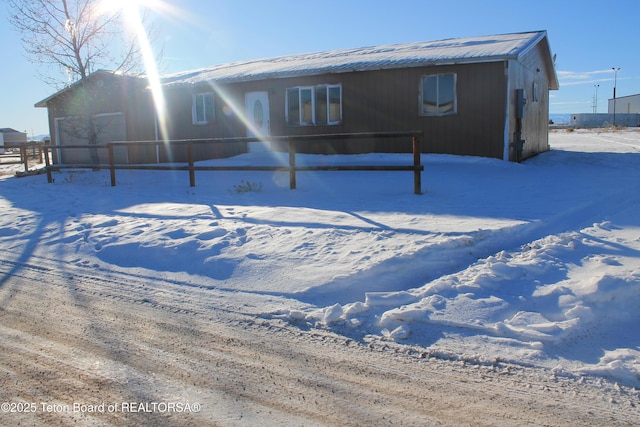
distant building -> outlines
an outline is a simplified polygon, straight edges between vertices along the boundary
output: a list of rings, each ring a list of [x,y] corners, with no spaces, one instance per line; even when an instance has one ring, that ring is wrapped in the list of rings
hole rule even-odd
[[[27,135],[25,132],[21,132],[11,128],[0,128],[0,154],[4,148],[8,148],[15,147],[23,143],[27,143]]]
[[[570,126],[584,128],[606,127],[615,125],[629,127],[640,127],[640,94],[620,97],[615,98],[615,112],[614,109],[614,98],[608,99],[608,113],[597,113],[593,114],[589,113],[572,114],[569,121]]]
[[[580,113],[580,114],[571,114],[569,125],[578,128],[586,128],[609,127],[614,125],[614,113]],[[615,126],[636,127],[640,126],[640,114],[636,113],[616,113],[615,118]]]
[[[621,97],[617,97],[615,100],[615,111],[616,115],[621,114],[640,113],[640,94]],[[612,98],[608,100],[608,112],[612,114],[614,113],[614,99]]]

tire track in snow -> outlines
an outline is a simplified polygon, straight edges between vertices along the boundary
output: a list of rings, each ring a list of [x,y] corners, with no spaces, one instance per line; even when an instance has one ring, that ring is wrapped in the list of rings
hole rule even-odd
[[[0,391],[2,399],[67,403],[74,401],[89,403],[101,401],[183,399],[203,403],[202,412],[191,414],[89,414],[47,413],[26,414],[6,420],[36,424],[165,425],[187,424],[210,425],[302,424],[309,425],[450,425],[471,424],[630,425],[640,421],[633,404],[639,402],[629,389],[608,390],[554,375],[549,371],[515,367],[498,361],[492,365],[470,365],[463,362],[442,360],[392,343],[362,345],[328,331],[301,331],[276,320],[260,320],[229,308],[224,302],[202,293],[196,292],[190,298],[172,289],[154,294],[155,301],[145,302],[143,285],[151,289],[166,287],[168,282],[154,282],[117,273],[104,280],[100,272],[76,265],[57,266],[39,258],[39,265],[23,264],[0,291]]]

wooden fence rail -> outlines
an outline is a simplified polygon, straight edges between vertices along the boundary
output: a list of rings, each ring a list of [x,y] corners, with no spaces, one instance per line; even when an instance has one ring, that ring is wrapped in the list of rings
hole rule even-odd
[[[4,149],[5,153],[0,154],[0,165],[22,164],[24,167],[24,172],[25,174],[29,172],[29,158],[35,158],[39,157],[39,163],[43,163],[43,144],[38,142],[29,142],[27,143],[22,143],[18,145],[7,147],[0,147]],[[7,151],[16,148],[20,151],[17,154]],[[4,161],[4,159],[13,159],[12,158],[18,159],[20,160]],[[30,149],[31,154],[28,153]]]
[[[52,171],[68,168],[79,168],[110,169],[111,186],[116,186],[116,170],[183,170],[189,172],[190,187],[196,186],[195,171],[289,171],[290,189],[297,189],[296,173],[303,171],[412,171],[414,178],[414,194],[422,194],[421,173],[425,168],[421,164],[419,136],[423,135],[421,131],[404,131],[402,132],[382,132],[302,135],[298,136],[273,136],[262,139],[273,142],[287,142],[289,164],[285,166],[207,166],[195,165],[193,151],[193,146],[203,144],[224,144],[242,142],[255,142],[257,138],[224,138],[189,140],[112,142],[102,145],[67,145],[45,146],[45,158],[48,183],[53,182]],[[372,138],[411,138],[413,159],[412,164],[402,165],[344,165],[322,166],[296,166],[297,143],[315,141],[325,141],[341,139],[356,140],[364,140]],[[185,146],[187,150],[187,164],[115,164],[114,147],[125,146],[150,146]],[[51,164],[46,151],[56,149],[78,149],[76,148],[107,149],[109,164]]]

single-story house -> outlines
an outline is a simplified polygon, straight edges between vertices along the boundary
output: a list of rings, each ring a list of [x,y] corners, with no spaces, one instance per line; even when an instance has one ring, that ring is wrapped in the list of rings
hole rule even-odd
[[[75,84],[36,104],[49,110],[50,133],[54,144],[77,144],[80,140],[74,123],[87,113],[79,108],[78,96],[88,93],[92,100],[91,114],[100,120],[105,131],[100,140],[175,140],[209,138],[274,136],[423,130],[421,145],[422,152],[492,157],[512,161],[526,158],[549,149],[548,140],[549,90],[556,90],[559,86],[546,31],[530,32],[339,50],[231,63],[163,76],[161,82],[166,108],[161,118],[157,116],[147,82],[142,77],[126,76],[101,71],[92,74],[84,85]],[[298,151],[322,153],[378,151],[383,152],[410,151],[410,140],[378,139],[360,143],[335,140],[309,143]],[[185,153],[133,152],[124,150],[119,157],[120,162],[151,162],[183,159]],[[224,156],[259,148],[258,144],[235,143],[225,148],[198,147],[197,159]],[[63,154],[59,161],[70,162]]]

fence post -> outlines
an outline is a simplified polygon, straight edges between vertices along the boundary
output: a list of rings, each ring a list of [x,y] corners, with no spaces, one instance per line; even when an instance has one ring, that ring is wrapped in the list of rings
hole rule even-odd
[[[109,166],[110,170],[111,186],[114,187],[116,186],[116,180],[114,164],[114,148],[112,143],[108,143],[107,145],[108,153]]]
[[[51,170],[51,167],[49,157],[49,151],[47,146],[43,146],[44,154],[45,168],[47,176],[47,179],[48,183],[52,183],[53,181]]]
[[[24,166],[24,171],[25,173],[28,172],[28,165],[27,150],[25,145],[20,145],[20,151],[21,161],[23,162]]]
[[[295,141],[288,139],[289,162],[290,187],[290,189],[296,189],[297,185],[296,180],[296,159],[295,161],[296,153],[296,148]]]
[[[414,194],[422,194],[421,175],[421,159],[420,146],[418,137],[412,137],[413,155],[414,177]]]
[[[194,166],[193,151],[192,142],[187,142],[188,165],[190,184],[191,187],[195,187],[195,173]]]

